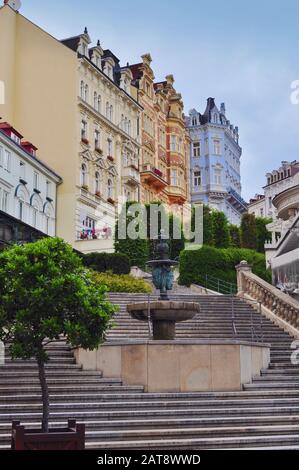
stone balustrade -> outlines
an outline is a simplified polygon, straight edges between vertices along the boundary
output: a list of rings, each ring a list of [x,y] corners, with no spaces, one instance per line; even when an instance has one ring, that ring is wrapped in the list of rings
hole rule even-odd
[[[299,337],[299,302],[268,283],[252,273],[251,266],[245,261],[243,261],[236,267],[237,271],[238,295],[241,297],[248,298],[253,300],[262,307],[260,312],[265,314],[265,310],[271,312],[271,315],[265,315],[272,320],[278,320],[277,323],[292,334]]]

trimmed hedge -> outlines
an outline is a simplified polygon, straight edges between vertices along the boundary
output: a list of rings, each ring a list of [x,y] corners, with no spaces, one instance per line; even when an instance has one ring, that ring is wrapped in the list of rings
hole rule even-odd
[[[97,252],[83,255],[83,264],[87,267],[92,269],[95,271],[102,273],[110,271],[114,274],[130,274],[130,260],[128,256],[124,254],[118,253],[95,253]]]
[[[142,279],[137,279],[129,275],[117,275],[109,273],[95,273],[94,276],[96,282],[100,285],[104,285],[108,287],[108,292],[139,293],[152,293],[152,288],[148,283]]]
[[[192,251],[185,250],[181,253],[180,260],[180,273],[179,284],[189,286],[193,283],[197,284],[201,284],[205,278],[206,274],[230,283],[237,284],[237,279],[235,266],[244,260],[253,265],[253,273],[271,284],[271,271],[266,269],[265,255],[249,249],[229,248],[219,249],[208,246],[204,246],[198,250]]]

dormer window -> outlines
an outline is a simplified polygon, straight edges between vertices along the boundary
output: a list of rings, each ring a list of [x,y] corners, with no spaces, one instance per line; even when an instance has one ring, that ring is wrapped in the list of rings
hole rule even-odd
[[[88,46],[84,43],[83,43],[81,48],[82,52],[82,55],[87,56],[88,54]]]
[[[95,61],[96,65],[100,70],[101,68],[101,57],[97,56],[96,55]]]
[[[11,139],[19,145],[20,145],[21,141],[22,140],[18,137],[20,136],[18,136],[12,132],[11,133]]]
[[[215,113],[213,117],[213,120],[216,125],[218,122],[218,115]]]
[[[192,125],[195,126],[197,125],[197,119],[198,118],[194,117],[192,119]]]

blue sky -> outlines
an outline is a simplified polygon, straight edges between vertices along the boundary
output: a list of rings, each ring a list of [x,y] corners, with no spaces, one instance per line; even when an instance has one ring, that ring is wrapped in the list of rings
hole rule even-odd
[[[299,78],[299,34],[298,29],[299,3],[294,0],[252,0],[248,2],[233,0],[215,0],[209,4],[203,0],[132,0],[125,2],[117,0],[106,2],[95,0],[22,0],[21,13],[58,38],[62,38],[78,34],[87,26],[93,42],[100,38],[103,47],[111,49],[121,60],[122,64],[138,62],[142,53],[151,52],[156,79],[160,80],[170,73],[175,76],[177,90],[183,94],[186,114],[193,106],[203,113],[208,96],[216,97],[216,103],[226,102],[227,118],[240,129],[240,143],[243,148],[242,164],[241,168],[242,174],[243,196],[247,199],[260,191],[265,182],[265,173],[279,166],[282,160],[299,160],[299,105],[292,105],[290,101],[290,83]]]

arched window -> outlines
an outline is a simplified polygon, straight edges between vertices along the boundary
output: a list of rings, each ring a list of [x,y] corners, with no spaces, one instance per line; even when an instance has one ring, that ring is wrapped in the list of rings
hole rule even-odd
[[[125,130],[124,129],[124,116],[122,113],[121,118],[121,129]]]
[[[192,125],[195,126],[197,125],[197,119],[198,118],[194,117],[192,119]]]
[[[106,101],[106,118],[110,119],[109,118],[110,106],[108,101],[107,103]]]
[[[98,194],[100,193],[100,173],[97,171],[95,174],[95,193]]]
[[[94,107],[97,111],[98,107],[97,109],[98,105],[98,97],[96,92],[94,92]]]
[[[131,122],[129,119],[128,124],[128,134],[131,135]]]
[[[85,99],[85,86],[83,81],[81,81],[80,88],[80,95],[83,100]]]
[[[128,121],[126,117],[125,116],[124,123],[124,128],[125,132],[128,132]]]
[[[214,115],[214,123],[218,123],[218,117],[216,113]]]
[[[35,203],[32,207],[32,221],[33,227],[37,228],[38,226],[38,207]]]
[[[88,175],[87,171],[87,167],[85,163],[84,162],[81,166],[81,186],[87,186],[87,173]]]
[[[89,100],[89,88],[87,84],[85,86],[85,98],[84,98],[87,103]]]
[[[123,156],[123,166],[126,167],[128,166],[128,157],[127,153],[124,153]]]
[[[110,108],[110,112],[109,117],[110,121],[113,121],[113,107],[111,104]]]
[[[109,178],[107,184],[107,193],[108,199],[113,199],[114,192],[113,189],[113,183],[112,179]]]

